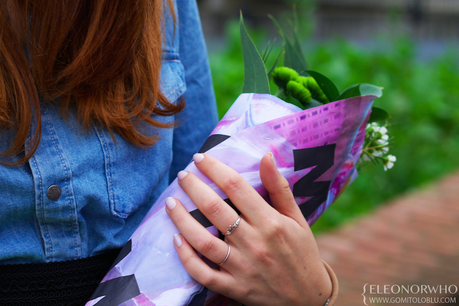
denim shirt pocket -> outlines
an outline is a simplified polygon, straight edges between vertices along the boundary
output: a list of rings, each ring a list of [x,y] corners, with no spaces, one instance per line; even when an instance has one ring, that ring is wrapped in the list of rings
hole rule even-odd
[[[182,96],[186,90],[185,75],[184,67],[181,62],[178,53],[171,51],[164,50],[162,53],[162,61],[161,72],[160,87],[161,91],[165,96],[169,102],[174,102]]]
[[[153,127],[153,131],[160,140],[150,148],[142,148],[132,145],[115,132],[116,144],[107,130],[100,127],[95,127],[104,155],[106,180],[107,184],[110,209],[112,215],[125,219],[134,213],[140,206],[147,204],[152,205],[161,191],[167,187],[170,165],[172,161],[172,151],[173,129],[159,129]],[[170,52],[163,52],[163,57],[161,71],[161,91],[170,102],[174,102],[182,96],[186,90],[184,74],[184,68],[177,54]],[[174,122],[175,116],[162,117],[155,116],[155,120],[162,122]]]

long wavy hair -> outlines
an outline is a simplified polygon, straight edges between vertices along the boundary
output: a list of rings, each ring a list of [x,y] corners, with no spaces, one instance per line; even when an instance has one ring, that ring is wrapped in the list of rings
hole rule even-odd
[[[171,104],[160,91],[161,42],[163,38],[163,9],[169,9],[175,18],[170,0],[165,8],[163,0],[0,0],[0,133],[12,129],[15,135],[7,150],[0,154],[2,164],[16,165],[26,162],[35,152],[39,144],[41,131],[40,104],[39,96],[48,102],[61,98],[61,114],[65,117],[69,107],[75,108],[82,128],[88,130],[93,123],[100,124],[109,130],[111,134],[115,131],[131,143],[138,146],[150,146],[158,141],[157,135],[140,128],[146,124],[159,128],[169,128],[173,126],[153,119],[153,115],[170,116],[179,112],[183,107],[183,103]],[[30,142],[25,146],[34,118],[37,125]],[[17,23],[12,24],[11,9],[14,9]],[[3,161],[14,156],[20,156],[11,163]]]

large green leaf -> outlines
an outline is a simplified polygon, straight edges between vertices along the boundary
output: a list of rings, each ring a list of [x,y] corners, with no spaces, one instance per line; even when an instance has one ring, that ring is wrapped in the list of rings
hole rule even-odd
[[[352,97],[362,96],[367,95],[373,95],[379,98],[380,97],[382,96],[382,88],[374,85],[365,83],[360,83],[362,84],[355,84],[348,87],[341,93],[337,99],[338,100],[346,99]]]
[[[297,36],[296,31],[293,31],[293,42],[287,37],[277,21],[272,15],[268,15],[273,22],[277,29],[283,41],[285,50],[283,66],[291,68],[298,72],[299,74],[303,74],[306,69],[307,71],[307,66],[306,61],[303,55],[299,41]]]
[[[240,19],[240,31],[244,65],[244,79],[242,93],[258,93],[263,94],[265,93],[270,94],[269,82],[264,64],[262,59],[252,40],[250,38],[245,27],[242,14],[241,12]]]
[[[367,95],[373,95],[379,98],[383,95],[382,90],[384,88],[377,86],[371,84],[363,83],[360,86],[360,92],[362,96]]]
[[[317,72],[309,70],[305,71],[312,77],[314,78],[319,86],[327,97],[330,102],[336,101],[339,95],[338,89],[336,87],[333,82],[323,75]]]
[[[353,84],[348,87],[341,93],[337,99],[337,100],[341,100],[346,99],[352,97],[361,96],[360,89],[359,90],[360,84]]]
[[[384,121],[390,118],[387,112],[382,109],[376,107],[372,107],[372,111],[368,122],[370,123],[373,122]]]

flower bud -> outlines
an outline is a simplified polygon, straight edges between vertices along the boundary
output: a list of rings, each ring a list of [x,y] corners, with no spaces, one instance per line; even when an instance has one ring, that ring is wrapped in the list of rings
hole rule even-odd
[[[285,89],[289,81],[293,80],[297,80],[299,76],[297,72],[294,70],[290,68],[286,67],[276,67],[272,73],[272,76],[275,83],[279,88]]]
[[[311,92],[302,85],[302,84],[295,81],[289,81],[286,88],[288,93],[294,98],[298,100],[301,104],[305,105],[310,103],[311,101]]]

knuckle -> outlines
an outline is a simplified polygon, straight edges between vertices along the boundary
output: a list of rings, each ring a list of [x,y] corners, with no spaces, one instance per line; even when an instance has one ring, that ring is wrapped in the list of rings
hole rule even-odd
[[[266,247],[260,245],[260,246],[255,247],[253,251],[253,255],[256,260],[259,261],[263,262],[264,261],[268,258],[269,253]]]
[[[210,169],[214,167],[216,165],[217,161],[216,159],[212,158],[206,158],[204,159],[207,164],[207,167]]]
[[[270,238],[272,238],[279,237],[282,233],[283,231],[283,227],[280,221],[276,218],[277,219],[272,219],[268,221],[266,221],[266,226],[264,230],[266,235]]]
[[[203,210],[208,213],[212,215],[218,215],[220,212],[222,208],[222,206],[221,199],[211,199],[211,200],[203,205]]]
[[[252,291],[250,287],[248,286],[242,286],[244,287],[240,288],[240,296],[248,296],[250,295]]]
[[[240,286],[234,289],[234,295],[237,297],[245,297],[249,296],[252,292],[251,287],[249,286]]]
[[[194,265],[193,264],[193,256],[189,255],[187,256],[186,257],[182,259],[182,262],[185,267],[188,266]]]
[[[279,185],[279,189],[283,192],[286,192],[291,193],[290,185],[289,184],[287,180],[283,176]]]
[[[203,239],[205,240],[200,240],[198,243],[198,251],[203,254],[208,254],[213,252],[216,251],[216,245],[214,241],[209,239]]]
[[[199,281],[203,286],[208,287],[212,287],[214,285],[215,281],[215,277],[210,273],[206,273],[202,275]]]
[[[184,215],[184,214],[180,212],[175,212],[175,210],[173,216],[171,213],[171,216],[173,220],[174,223],[179,224],[184,223],[185,221],[186,215]]]
[[[223,187],[224,191],[230,192],[231,193],[235,193],[239,191],[242,187],[242,183],[241,178],[237,175],[232,175],[224,182],[224,186]]]
[[[291,191],[290,186],[287,180],[283,177],[282,177],[275,189],[270,193],[281,194],[291,194]]]

